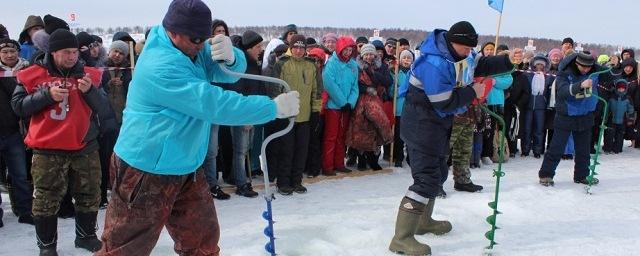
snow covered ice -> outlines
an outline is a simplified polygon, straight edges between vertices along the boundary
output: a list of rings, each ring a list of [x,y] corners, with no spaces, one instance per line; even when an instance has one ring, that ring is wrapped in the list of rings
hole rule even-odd
[[[584,186],[573,183],[573,162],[566,160],[559,165],[554,187],[544,187],[538,184],[537,172],[543,159],[515,157],[503,166],[506,176],[502,178],[499,209],[503,214],[498,216],[497,225],[502,228],[497,230],[493,255],[638,255],[637,244],[640,239],[640,151],[625,146],[624,152],[617,155],[602,155],[599,170],[600,184],[594,187],[592,196],[585,194]],[[405,163],[405,169],[396,168],[393,173],[318,182],[308,185],[309,193],[286,197],[278,195],[273,203],[277,254],[284,256],[307,255],[318,256],[395,255],[387,250],[394,231],[394,225],[399,202],[412,181],[409,169]],[[451,176],[444,185],[449,197],[436,200],[434,219],[449,219],[453,225],[452,233],[438,237],[431,235],[417,236],[418,240],[431,246],[434,255],[481,255],[488,243],[483,234],[491,227],[484,219],[492,212],[487,205],[494,197],[495,179],[491,176],[494,165],[472,170],[472,181],[486,187],[481,193],[454,192]],[[230,201],[215,201],[221,228],[221,255],[243,256],[266,255],[264,248],[267,239],[262,233],[266,223],[261,216],[266,204],[261,198],[247,198],[233,195]],[[17,223],[17,219],[11,212],[8,196],[3,193],[4,227],[0,229],[0,255],[37,255],[34,226]],[[74,221],[70,219],[59,219],[58,252],[62,255],[91,255],[87,251],[74,248]],[[173,255],[173,241],[164,230],[152,255]],[[99,215],[100,235],[105,211],[101,210]]]

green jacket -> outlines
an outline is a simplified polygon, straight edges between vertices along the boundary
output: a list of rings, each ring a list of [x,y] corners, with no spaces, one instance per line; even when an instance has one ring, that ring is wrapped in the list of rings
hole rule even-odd
[[[316,95],[317,86],[316,71],[317,69],[313,61],[306,58],[299,59],[288,56],[283,56],[276,64],[274,68],[274,76],[287,82],[291,88],[292,91],[298,91],[300,95],[300,112],[296,117],[295,123],[308,122],[312,111],[316,112],[320,110],[322,104],[321,99],[317,99],[312,96]]]

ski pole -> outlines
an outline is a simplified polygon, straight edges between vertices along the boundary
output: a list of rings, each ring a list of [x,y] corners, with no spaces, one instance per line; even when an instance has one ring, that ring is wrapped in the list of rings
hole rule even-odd
[[[288,125],[286,128],[271,135],[265,138],[261,148],[261,154],[260,156],[263,173],[264,183],[264,198],[266,202],[267,208],[262,214],[262,217],[268,222],[268,226],[264,230],[264,234],[269,238],[269,242],[265,245],[265,249],[270,255],[275,256],[275,239],[273,225],[273,214],[271,201],[275,199],[274,194],[270,186],[268,169],[266,155],[266,147],[271,141],[288,133],[293,128],[295,117],[290,117]],[[283,86],[286,92],[290,91],[290,86],[283,80],[276,78],[265,76],[241,73],[229,70],[224,64],[219,64],[222,71],[231,76],[247,79],[260,81],[278,84]]]

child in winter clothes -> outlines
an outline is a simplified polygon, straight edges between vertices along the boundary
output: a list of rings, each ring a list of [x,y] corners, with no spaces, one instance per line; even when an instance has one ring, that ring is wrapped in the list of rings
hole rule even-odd
[[[400,137],[400,126],[401,116],[402,110],[404,105],[405,97],[397,93],[396,98],[395,117],[394,142],[393,152],[394,154],[394,167],[402,167],[402,163],[404,159],[404,143]],[[408,76],[409,70],[414,60],[413,54],[407,50],[403,50],[400,55],[400,65],[398,75],[398,87],[402,85],[403,83],[408,82]],[[390,91],[390,95],[394,95],[394,86],[392,85],[389,90]]]
[[[634,109],[628,97],[626,92],[628,84],[624,79],[620,79],[615,82],[616,90],[616,95],[609,99],[610,113],[612,116],[611,123],[605,133],[605,140],[609,141],[607,145],[609,146],[603,149],[605,153],[614,153],[616,154],[622,152],[625,127],[625,117],[633,119],[632,116],[635,114]]]

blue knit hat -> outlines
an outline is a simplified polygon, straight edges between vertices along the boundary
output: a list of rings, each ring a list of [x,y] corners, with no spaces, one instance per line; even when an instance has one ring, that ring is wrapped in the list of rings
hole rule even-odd
[[[174,0],[170,5],[166,14],[165,15],[162,23],[163,27],[169,31],[197,38],[209,38],[212,34],[212,15],[210,9],[200,0]]]

